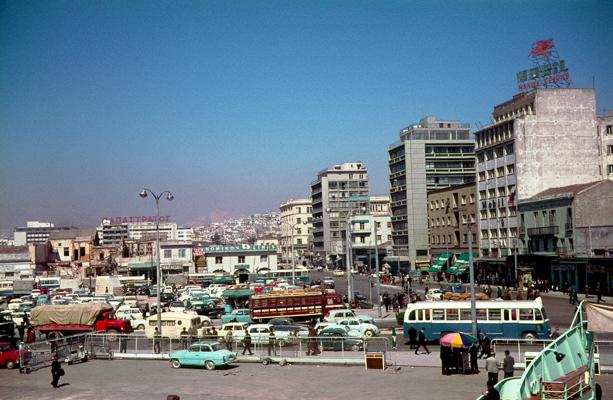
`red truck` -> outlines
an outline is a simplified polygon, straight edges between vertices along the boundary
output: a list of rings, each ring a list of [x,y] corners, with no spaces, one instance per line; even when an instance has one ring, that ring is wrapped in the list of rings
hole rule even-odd
[[[320,318],[327,314],[331,309],[341,309],[345,308],[340,295],[335,293],[326,293],[320,289],[298,289],[294,290],[275,291],[265,294],[253,294],[249,300],[249,307],[252,320],[259,322],[264,322],[273,318],[290,317],[296,320],[307,320]]]
[[[43,334],[49,339],[75,334],[90,332],[104,332],[112,334],[127,334],[133,332],[129,320],[117,319],[114,314],[114,310],[111,305],[102,303],[96,303],[94,304],[54,305],[48,305],[38,306],[32,309],[30,320],[31,326],[28,335],[28,341],[32,341],[37,334]]]

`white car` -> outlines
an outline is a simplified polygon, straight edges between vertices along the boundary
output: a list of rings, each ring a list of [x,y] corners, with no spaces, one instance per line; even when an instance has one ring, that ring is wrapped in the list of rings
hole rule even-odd
[[[339,320],[334,324],[348,327],[352,331],[359,332],[360,335],[366,337],[372,337],[376,336],[380,334],[380,329],[376,325],[369,323],[364,322],[356,318],[344,318]]]
[[[443,291],[441,289],[435,288],[434,289],[430,289],[428,290],[428,294],[425,295],[426,300],[441,300],[443,295]]]
[[[346,318],[356,318],[364,322],[372,324],[374,320],[372,316],[366,315],[356,315],[353,310],[345,309],[338,309],[334,310],[331,310],[328,315],[324,319],[324,321],[329,322],[335,322],[341,319]]]
[[[134,330],[144,330],[147,323],[146,319],[142,319],[142,314],[130,314],[123,318],[119,318],[122,319],[129,320],[131,325]]]
[[[345,272],[341,270],[337,270],[335,271],[334,271],[333,275],[336,276],[341,276],[341,277],[345,275]]]
[[[252,343],[257,344],[263,344],[265,345],[269,343],[269,340],[271,329],[274,329],[272,324],[253,324],[248,326],[247,330],[252,338]],[[285,346],[290,343],[294,341],[295,337],[291,335],[290,331],[275,330],[275,335],[277,346]]]
[[[249,323],[245,322],[231,322],[223,325],[219,331],[218,329],[218,337],[221,339],[225,339],[231,330],[233,337],[236,342],[239,342],[243,340],[245,332],[249,325]]]

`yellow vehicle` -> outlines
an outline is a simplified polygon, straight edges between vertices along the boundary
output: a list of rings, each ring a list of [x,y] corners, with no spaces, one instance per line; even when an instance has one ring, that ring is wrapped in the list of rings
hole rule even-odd
[[[191,334],[196,335],[199,328],[201,328],[202,323],[200,317],[194,313],[172,312],[163,312],[161,315],[161,336],[165,338],[178,339],[179,340],[184,327]],[[147,322],[145,328],[145,336],[149,339],[153,339],[155,330],[157,326],[157,314],[147,317]]]

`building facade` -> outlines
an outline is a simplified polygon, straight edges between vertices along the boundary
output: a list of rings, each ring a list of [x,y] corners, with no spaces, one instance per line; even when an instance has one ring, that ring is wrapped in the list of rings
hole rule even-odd
[[[564,288],[568,285],[580,291],[584,290],[586,284],[593,289],[599,284],[604,293],[610,293],[613,286],[613,182],[609,180],[567,186],[548,189],[528,199],[519,201],[520,225],[519,230],[523,265],[530,266],[536,278],[548,280],[560,288]]]
[[[207,272],[223,273],[232,274],[242,281],[246,281],[248,275],[270,270],[271,271],[277,270],[277,247],[268,245],[252,245],[243,244],[234,246],[208,246],[198,249],[205,255]]]
[[[0,246],[0,280],[33,279],[34,273],[34,265],[32,262],[29,246],[25,245],[19,246]]]
[[[388,147],[388,157],[393,247],[396,257],[406,257],[413,268],[429,265],[430,261],[428,226],[428,212],[427,193],[432,190],[474,182],[475,178],[475,164],[474,141],[471,136],[469,124],[453,120],[438,120],[433,117],[425,117],[418,123],[400,130],[400,141]]]
[[[160,243],[161,252],[160,255],[160,266],[162,275],[188,273],[195,273],[193,250],[193,246],[191,241],[167,241]]]
[[[595,94],[593,89],[538,89],[532,92],[515,95],[513,99],[495,107],[493,114],[494,123],[476,132],[477,181],[480,254],[487,257],[500,258],[513,254],[514,241],[517,236],[517,202],[531,197],[551,187],[590,182],[601,179],[601,160],[599,153],[600,142],[597,136]],[[521,250],[527,243],[521,243],[516,247]]]
[[[330,264],[336,267],[345,267],[347,262],[347,234],[348,218],[355,212],[361,212],[362,208],[368,209],[369,200],[368,175],[366,166],[360,161],[335,165],[318,173],[317,180],[311,182],[311,195],[313,219],[313,242],[314,264]]]
[[[280,227],[281,231],[279,240],[281,245],[280,250],[283,263],[291,266],[293,259],[296,265],[306,265],[308,259],[310,259],[312,245],[311,241],[312,229],[312,206],[311,199],[299,199],[295,200],[290,200],[280,205]]]
[[[36,243],[47,243],[51,230],[66,230],[72,228],[62,227],[55,227],[53,223],[49,222],[31,221],[27,221],[25,227],[16,227],[14,233],[14,246],[21,246]]]
[[[601,141],[601,147],[600,151],[602,159],[602,166],[603,178],[613,180],[613,111],[609,111],[606,115],[597,117],[598,125],[598,135]]]

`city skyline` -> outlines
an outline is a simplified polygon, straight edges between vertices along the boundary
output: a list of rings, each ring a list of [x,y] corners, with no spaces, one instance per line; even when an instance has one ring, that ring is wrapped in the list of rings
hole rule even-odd
[[[0,229],[11,229],[29,220],[52,221],[58,226],[97,226],[103,216],[155,215],[154,201],[137,197],[143,187],[174,192],[174,201],[161,201],[161,215],[169,215],[179,224],[189,226],[275,210],[287,199],[310,197],[310,184],[321,170],[342,162],[362,161],[369,170],[370,195],[388,194],[387,151],[389,144],[399,140],[398,131],[428,115],[470,123],[472,133],[489,122],[493,105],[504,102],[517,93],[516,73],[532,66],[528,54],[536,40],[553,39],[570,72],[574,87],[591,87],[595,81],[598,112],[613,108],[613,55],[608,49],[613,38],[613,5],[605,2],[525,1],[491,2],[254,2],[250,3],[204,2],[113,2],[79,3],[4,2],[0,7],[0,100]],[[510,22],[501,30],[501,20]]]

